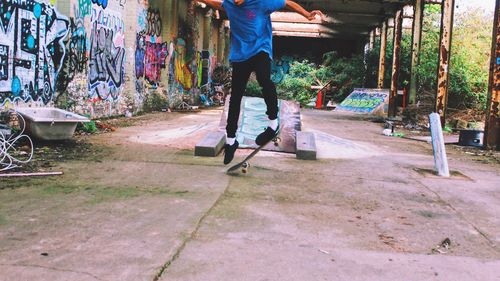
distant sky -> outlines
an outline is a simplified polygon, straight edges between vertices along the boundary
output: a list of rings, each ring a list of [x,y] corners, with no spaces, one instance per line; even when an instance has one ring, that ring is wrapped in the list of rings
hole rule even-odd
[[[474,7],[479,7],[485,9],[486,11],[490,11],[493,12],[495,8],[495,4],[496,0],[456,0],[456,4],[458,7],[458,11],[463,11],[469,8]]]

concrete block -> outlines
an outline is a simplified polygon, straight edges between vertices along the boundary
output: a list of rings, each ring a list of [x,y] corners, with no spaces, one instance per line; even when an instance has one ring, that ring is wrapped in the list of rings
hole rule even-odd
[[[209,132],[195,147],[195,156],[201,156],[214,157],[218,155],[224,145],[225,141],[225,133],[221,132]]]
[[[310,132],[306,132],[298,131],[296,133],[296,158],[298,159],[309,160],[316,160],[317,151],[314,134]]]

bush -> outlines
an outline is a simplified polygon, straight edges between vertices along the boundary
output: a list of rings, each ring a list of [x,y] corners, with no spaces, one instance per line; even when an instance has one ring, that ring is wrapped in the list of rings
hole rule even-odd
[[[161,111],[161,109],[166,107],[167,105],[167,100],[165,96],[161,93],[157,91],[152,91],[146,95],[144,100],[143,107],[143,111],[146,112]]]

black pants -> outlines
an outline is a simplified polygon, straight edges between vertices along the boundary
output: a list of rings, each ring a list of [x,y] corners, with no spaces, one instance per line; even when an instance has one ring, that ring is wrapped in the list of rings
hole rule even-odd
[[[261,52],[246,61],[232,63],[232,91],[230,99],[228,116],[226,129],[227,137],[234,138],[238,127],[238,122],[240,111],[241,101],[244,94],[251,73],[255,71],[258,83],[262,88],[263,95],[267,108],[266,114],[270,120],[276,119],[278,114],[277,97],[276,88],[271,79],[271,60],[266,52]]]

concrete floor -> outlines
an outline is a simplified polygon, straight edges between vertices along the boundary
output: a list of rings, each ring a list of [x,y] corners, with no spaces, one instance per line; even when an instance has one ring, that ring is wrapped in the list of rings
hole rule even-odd
[[[194,144],[207,132],[216,128],[221,111],[213,110],[196,114],[160,113],[136,119],[135,126],[118,129],[113,133],[85,138],[97,152],[55,162],[53,170],[64,170],[64,176],[52,178],[0,180],[0,280],[360,280],[500,280],[500,165],[483,157],[467,154],[455,147],[448,146],[449,163],[454,176],[448,179],[438,178],[427,171],[433,169],[432,147],[427,143],[383,136],[381,124],[331,112],[303,110],[303,128],[316,134],[320,161],[299,161],[290,154],[263,152],[256,157],[249,174],[226,175],[222,159],[193,157]],[[450,249],[436,248],[446,237],[451,241]],[[250,151],[238,151],[238,160]]]

